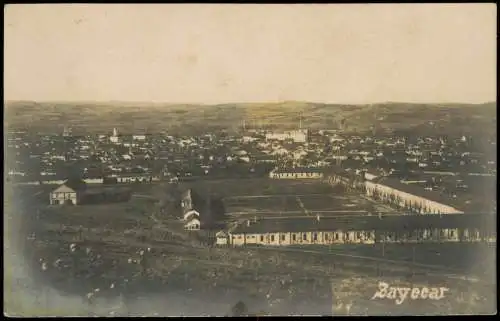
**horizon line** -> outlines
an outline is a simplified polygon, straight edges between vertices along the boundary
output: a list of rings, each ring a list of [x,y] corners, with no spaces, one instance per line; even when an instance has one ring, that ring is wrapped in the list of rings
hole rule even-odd
[[[251,101],[229,102],[208,103],[196,102],[179,102],[157,101],[125,100],[40,100],[18,99],[4,99],[4,104],[9,103],[18,103],[22,102],[43,104],[50,103],[80,104],[78,103],[93,104],[116,104],[121,103],[126,104],[171,105],[207,106],[227,105],[264,104],[275,104],[298,103],[312,104],[335,105],[370,105],[393,104],[405,104],[428,105],[475,105],[496,104],[496,100],[485,101],[481,102],[460,102],[456,101],[438,102],[397,101],[362,102],[326,102],[302,100],[287,100],[265,101]]]

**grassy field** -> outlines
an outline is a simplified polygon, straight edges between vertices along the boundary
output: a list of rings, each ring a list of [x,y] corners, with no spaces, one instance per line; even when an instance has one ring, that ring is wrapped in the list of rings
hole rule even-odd
[[[4,220],[10,252],[21,246],[26,266],[39,284],[32,292],[40,294],[47,285],[58,291],[45,298],[45,305],[37,304],[37,315],[49,313],[58,307],[59,314],[85,315],[91,313],[105,315],[112,311],[119,315],[201,315],[225,315],[238,300],[244,301],[250,311],[282,315],[294,314],[325,315],[346,313],[340,303],[352,302],[351,314],[388,314],[401,312],[403,308],[387,300],[370,300],[380,279],[399,285],[411,283],[416,285],[433,284],[448,285],[453,292],[445,301],[406,302],[403,313],[447,313],[451,310],[459,312],[491,310],[491,302],[481,299],[486,295],[483,288],[475,288],[464,281],[450,281],[446,277],[429,279],[425,269],[415,270],[416,274],[410,282],[407,267],[386,263],[379,264],[329,255],[281,251],[263,248],[241,249],[210,248],[196,242],[184,233],[181,223],[160,208],[156,201],[143,198],[133,198],[130,202],[105,205],[66,207],[46,207],[24,198],[21,203],[9,190]],[[10,254],[6,257],[5,286],[8,294],[6,308],[12,314],[34,310],[22,298],[22,285],[27,279],[16,274],[15,265],[11,264],[17,256]],[[94,291],[94,301],[84,302],[85,294]],[[157,187],[150,195],[161,195],[164,187]],[[376,274],[379,268],[389,272],[381,276]],[[457,300],[465,292],[467,303]],[[75,253],[70,251],[71,242],[77,245]],[[140,250],[146,251],[140,264]],[[41,270],[42,263],[46,263],[46,271]]]
[[[192,188],[201,194],[210,193],[225,198],[245,196],[273,195],[320,194],[331,191],[331,187],[325,184],[318,184],[318,180],[277,180],[266,178],[252,178],[250,179],[232,179],[210,180],[204,180],[192,182],[179,183],[179,187],[182,191],[188,188]]]
[[[476,243],[463,244],[457,243],[434,244],[432,243],[420,243],[418,244],[393,244],[355,245],[343,244],[328,246],[293,246],[289,248],[311,250],[327,253],[342,253],[383,259],[403,261],[410,263],[413,261],[417,264],[438,266],[452,270],[461,271],[465,271],[470,275],[488,279],[492,279],[494,275],[496,264],[496,244]]]
[[[209,182],[203,182],[189,186],[201,192],[205,191],[223,196],[225,211],[233,218],[251,216],[281,217],[307,216],[319,214],[323,216],[352,215],[366,215],[371,212],[395,213],[392,209],[374,202],[354,193],[352,194],[341,192],[317,180],[275,180],[263,178],[239,181],[235,180],[225,180]]]

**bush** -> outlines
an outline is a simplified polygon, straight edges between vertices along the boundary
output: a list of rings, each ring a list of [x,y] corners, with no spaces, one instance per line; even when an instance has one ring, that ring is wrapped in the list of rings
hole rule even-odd
[[[241,301],[240,301],[234,305],[231,310],[232,314],[232,316],[242,316],[246,314],[247,312],[247,308],[245,304]]]

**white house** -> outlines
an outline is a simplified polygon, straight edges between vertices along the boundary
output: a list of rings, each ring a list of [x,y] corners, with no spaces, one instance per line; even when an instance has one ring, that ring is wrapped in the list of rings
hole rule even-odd
[[[196,217],[192,217],[189,221],[185,223],[184,228],[187,230],[200,230],[201,228],[201,224],[199,218]]]
[[[86,188],[85,182],[78,180],[66,180],[63,185],[60,186],[54,190],[50,194],[50,205],[69,204],[76,205],[80,203],[84,192]]]
[[[220,231],[216,233],[216,245],[220,246],[224,246],[229,244],[229,234],[224,231]]]

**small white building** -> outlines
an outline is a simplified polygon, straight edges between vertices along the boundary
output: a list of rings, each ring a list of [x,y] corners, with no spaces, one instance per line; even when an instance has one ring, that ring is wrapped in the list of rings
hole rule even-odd
[[[229,244],[229,234],[224,231],[220,231],[216,233],[216,245],[221,246],[225,246]]]
[[[146,135],[133,135],[132,138],[133,140],[144,141],[146,139]]]
[[[66,180],[63,184],[50,193],[50,205],[60,205],[65,204],[78,205],[80,202],[86,189],[86,183],[80,180]]]
[[[201,229],[201,225],[200,221],[198,217],[191,217],[191,219],[187,222],[186,222],[184,226],[186,230],[191,230],[191,231],[195,230],[199,230]]]
[[[198,195],[196,195],[190,188],[183,193],[181,200],[182,216],[182,220],[184,223],[184,230],[196,231],[206,227],[207,221],[207,217],[202,217],[201,211],[202,204],[200,204],[201,201]]]

